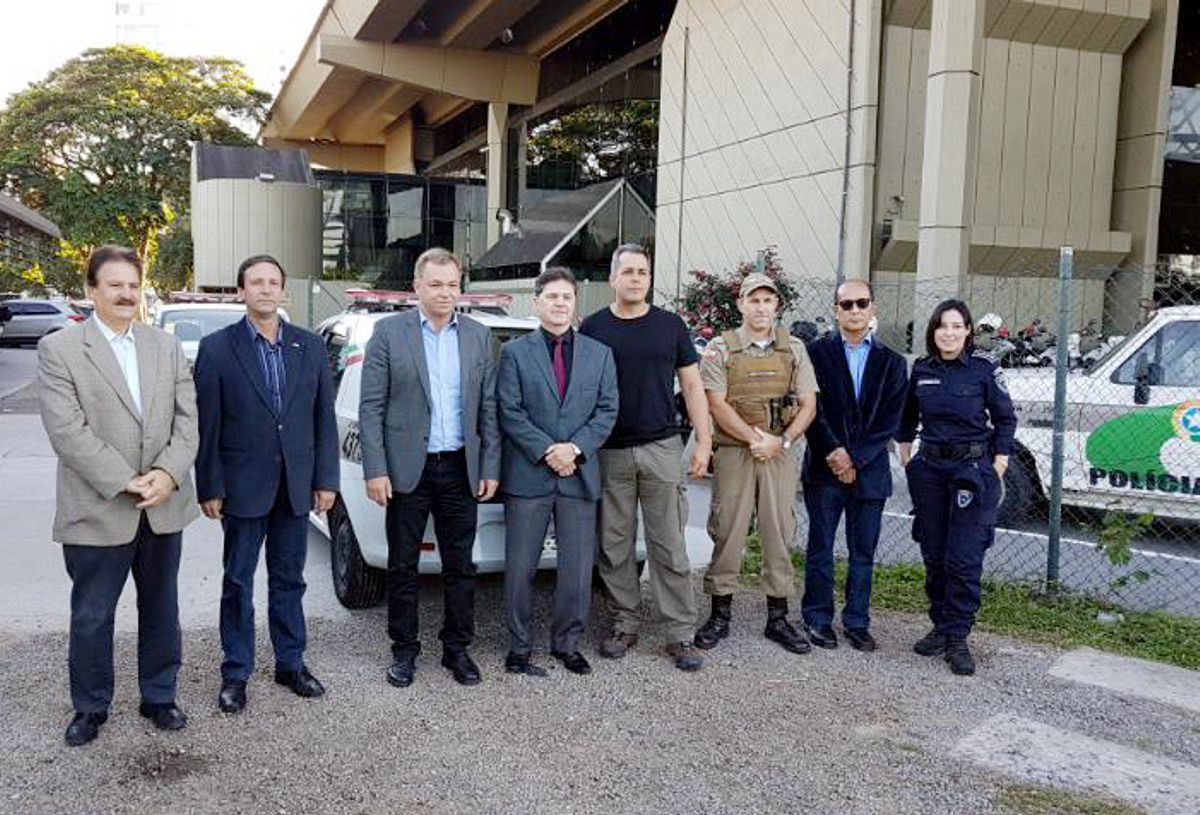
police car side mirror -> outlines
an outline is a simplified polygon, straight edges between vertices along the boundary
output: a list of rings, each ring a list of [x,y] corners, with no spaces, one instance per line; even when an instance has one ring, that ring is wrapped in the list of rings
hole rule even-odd
[[[1161,382],[1161,366],[1156,363],[1150,363],[1144,356],[1138,359],[1135,370],[1135,383],[1133,397],[1134,403],[1140,405],[1148,404],[1151,386]]]

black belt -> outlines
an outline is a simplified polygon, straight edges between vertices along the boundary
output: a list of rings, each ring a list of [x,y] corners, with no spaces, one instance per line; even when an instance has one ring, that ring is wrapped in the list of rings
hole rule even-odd
[[[433,461],[438,462],[461,458],[465,455],[465,448],[459,448],[455,450],[434,452],[427,453],[427,461]]]
[[[987,449],[986,445],[980,443],[962,444],[935,444],[922,442],[919,448],[919,454],[929,460],[955,461],[960,460],[972,460],[982,458],[986,453]]]

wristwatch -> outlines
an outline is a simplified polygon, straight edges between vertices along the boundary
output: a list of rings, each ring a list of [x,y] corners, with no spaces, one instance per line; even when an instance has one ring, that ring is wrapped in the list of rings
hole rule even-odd
[[[571,445],[575,456],[576,460],[579,460],[583,458],[583,453],[577,444],[572,443]]]
[[[787,436],[786,434],[782,434],[782,449],[785,451],[789,451],[793,443],[792,439]]]

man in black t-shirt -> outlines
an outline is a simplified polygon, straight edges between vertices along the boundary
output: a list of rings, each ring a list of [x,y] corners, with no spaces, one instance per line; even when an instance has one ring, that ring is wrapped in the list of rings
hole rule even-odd
[[[697,611],[684,535],[687,516],[685,472],[682,465],[683,443],[675,409],[674,384],[678,375],[690,422],[696,430],[696,442],[688,471],[693,478],[705,475],[712,450],[708,407],[699,372],[699,359],[682,319],[646,302],[652,284],[648,251],[634,243],[618,247],[613,255],[610,282],[616,294],[616,302],[585,319],[579,332],[605,343],[612,351],[616,362],[620,403],[616,426],[599,454],[602,478],[599,572],[610,598],[613,613],[612,633],[598,648],[603,657],[620,658],[638,641],[640,590],[636,558],[637,509],[640,502],[646,527],[647,556],[651,562],[649,583],[655,613],[668,624],[667,649],[679,669],[693,671],[701,668],[703,658],[691,642]]]

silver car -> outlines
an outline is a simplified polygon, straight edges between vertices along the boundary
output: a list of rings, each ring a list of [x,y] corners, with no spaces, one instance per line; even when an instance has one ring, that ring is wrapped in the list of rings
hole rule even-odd
[[[6,322],[0,335],[0,344],[7,345],[35,344],[41,337],[67,327],[86,318],[65,301],[56,301],[40,299],[15,299],[4,302],[11,313],[11,319]]]

